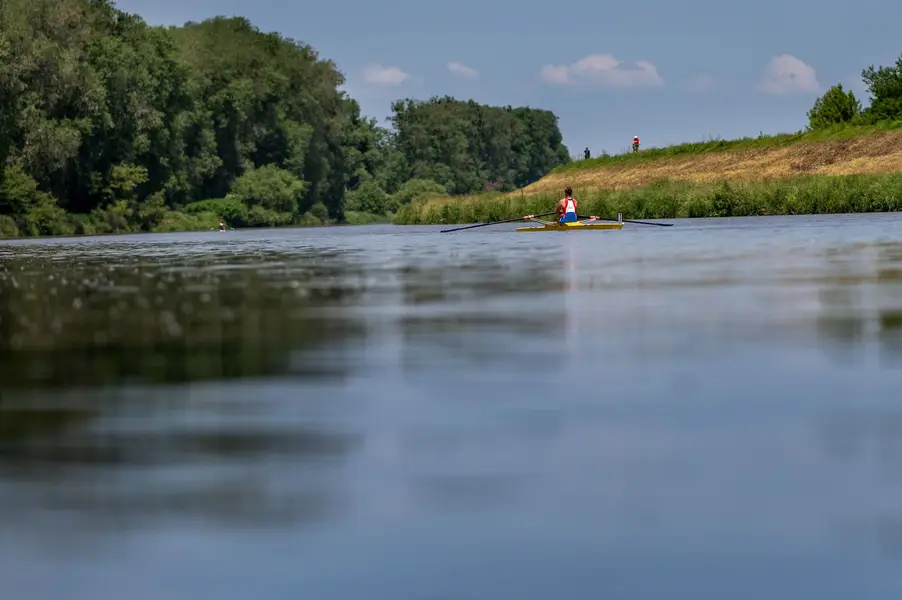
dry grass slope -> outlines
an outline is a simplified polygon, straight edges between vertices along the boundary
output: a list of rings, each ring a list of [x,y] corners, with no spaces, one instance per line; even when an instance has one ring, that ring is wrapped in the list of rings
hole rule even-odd
[[[790,146],[750,149],[732,152],[720,152],[694,156],[664,158],[630,164],[578,169],[552,174],[512,195],[544,195],[558,193],[567,185],[584,190],[621,189],[638,188],[664,179],[697,183],[707,183],[726,180],[739,181],[758,181],[789,178],[812,174],[829,175],[878,174],[902,171],[902,132],[896,131],[849,139],[798,143]]]

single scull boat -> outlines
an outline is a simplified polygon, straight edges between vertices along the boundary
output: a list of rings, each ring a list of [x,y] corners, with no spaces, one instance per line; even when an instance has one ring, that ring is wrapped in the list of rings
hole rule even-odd
[[[540,223],[540,225],[517,228],[516,232],[541,231],[557,231],[561,232],[568,231],[593,230],[617,230],[622,229],[624,223],[622,219],[622,214],[618,213],[618,219],[616,222],[598,223],[591,223],[601,219],[593,216],[575,222],[561,223],[557,221],[549,221],[540,219],[533,217],[530,220]]]
[[[559,214],[555,211],[536,215],[528,215],[521,217],[485,223],[481,223],[463,226],[450,229],[441,230],[442,233],[464,230],[524,220],[538,222],[539,226],[516,228],[517,232],[530,231],[568,231],[591,230],[617,230],[622,229],[624,223],[632,223],[668,227],[674,225],[670,223],[657,223],[644,221],[624,220],[620,212],[616,221],[595,216],[581,217],[579,221],[566,223],[560,223],[556,221],[550,221],[539,219],[538,217]],[[590,223],[593,221],[610,221],[607,223]]]

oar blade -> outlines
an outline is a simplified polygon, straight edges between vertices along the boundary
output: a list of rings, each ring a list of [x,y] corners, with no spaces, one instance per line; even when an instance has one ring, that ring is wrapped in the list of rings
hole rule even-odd
[[[673,226],[673,223],[660,223],[622,219],[622,222],[627,223],[642,224],[646,225],[659,226]],[[614,222],[620,222],[620,220],[616,219],[605,218],[596,216],[579,216],[578,219],[589,220],[598,220]]]
[[[556,211],[535,215],[527,215],[520,217],[492,222],[469,225],[461,227],[443,230],[440,230],[441,233],[451,232],[481,227],[498,224],[508,223],[523,220],[533,219],[537,217],[545,216],[553,214],[556,214]]]
[[[652,222],[638,221],[628,220],[624,219],[624,222],[631,223],[648,225],[659,226],[673,226],[673,224],[671,223],[656,223]]]

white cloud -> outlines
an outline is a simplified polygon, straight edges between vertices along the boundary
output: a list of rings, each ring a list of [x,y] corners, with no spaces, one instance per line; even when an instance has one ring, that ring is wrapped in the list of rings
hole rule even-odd
[[[553,84],[567,84],[592,83],[619,88],[642,87],[659,87],[665,84],[652,63],[642,60],[631,63],[622,62],[609,54],[592,54],[568,65],[557,66],[553,65],[547,65],[542,68],[540,75],[545,82]]]
[[[700,75],[684,82],[684,86],[688,91],[698,93],[709,91],[715,87],[715,82],[712,76],[704,75]]]
[[[365,69],[364,74],[364,78],[367,83],[381,85],[396,85],[402,83],[408,79],[409,75],[396,66],[383,67],[380,65],[374,65]]]
[[[773,58],[766,67],[761,87],[763,91],[773,94],[809,93],[816,93],[821,89],[814,68],[794,56],[786,54],[782,54]]]
[[[457,75],[467,78],[474,78],[478,75],[477,71],[459,62],[454,61],[448,63],[447,66],[448,70]]]

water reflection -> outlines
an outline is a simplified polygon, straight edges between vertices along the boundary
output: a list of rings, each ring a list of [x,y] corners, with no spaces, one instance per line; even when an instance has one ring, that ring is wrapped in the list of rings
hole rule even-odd
[[[555,579],[565,596],[621,594],[649,599],[674,590],[646,582],[661,564],[680,564],[713,599],[737,590],[736,569],[778,561],[786,571],[821,573],[807,579],[814,596],[854,579],[863,592],[888,589],[871,558],[899,558],[902,481],[902,418],[896,408],[900,321],[900,244],[845,239],[849,231],[812,243],[812,230],[746,233],[736,226],[728,237],[696,231],[675,239],[639,232],[590,237],[458,236],[280,232],[242,241],[202,242],[31,243],[0,248],[0,528],[54,544],[61,522],[90,542],[132,532],[135,547],[157,547],[187,563],[194,559],[167,535],[189,531],[192,545],[216,564],[216,576],[192,575],[223,598],[239,597],[230,584],[257,582],[263,569],[276,585],[304,585],[318,598],[375,597],[393,581],[404,598],[440,584],[456,598],[473,591],[528,598],[530,576]],[[134,588],[159,565],[139,555],[127,580]],[[623,588],[613,589],[597,565],[614,563],[625,572]],[[481,579],[446,574],[470,569],[478,547]],[[853,566],[838,571],[825,556]],[[237,542],[223,550],[224,532]],[[774,595],[761,583],[756,596]]]
[[[861,362],[871,349],[877,352],[880,360],[886,367],[902,367],[902,243],[882,243],[878,244],[861,244],[828,249],[825,254],[824,272],[818,275],[818,312],[815,320],[820,338],[829,353],[839,362]]]
[[[333,473],[321,474],[326,465],[344,461],[360,443],[360,432],[346,426],[330,427],[317,415],[329,392],[316,386],[340,385],[354,368],[353,341],[366,337],[365,322],[350,315],[330,319],[312,313],[319,307],[340,305],[360,298],[359,269],[336,252],[259,252],[254,256],[235,256],[216,247],[205,252],[159,252],[145,246],[140,256],[115,247],[89,247],[86,252],[71,248],[49,252],[46,248],[4,257],[0,278],[0,475],[16,483],[5,518],[30,508],[75,511],[99,526],[107,518],[118,524],[152,522],[167,515],[215,519],[223,523],[319,519],[345,502]],[[287,462],[301,469],[288,485],[274,489],[266,470]],[[259,386],[223,388],[224,382],[264,379],[272,389],[261,398]],[[278,381],[304,381],[311,387],[300,397],[288,387]],[[330,404],[330,415],[341,414],[341,401]]]
[[[330,340],[339,349],[347,339],[362,335],[363,326],[352,319],[330,320],[308,317],[304,311],[312,307],[349,301],[360,291],[343,283],[342,262],[332,266],[321,257],[293,268],[284,262],[285,255],[268,256],[254,269],[241,268],[230,255],[214,255],[193,261],[142,258],[112,260],[89,256],[74,256],[71,263],[50,263],[35,257],[7,259],[0,274],[0,373],[7,388],[93,386],[126,381],[154,383],[276,375],[341,376],[342,362],[326,364],[296,360],[295,351]]]
[[[174,251],[144,246],[139,253],[121,244],[44,248],[5,255],[0,280],[0,356],[4,387],[0,402],[0,474],[16,483],[14,509],[75,510],[95,526],[108,517],[120,527],[154,523],[162,519],[203,517],[227,524],[325,519],[352,505],[342,467],[364,445],[364,432],[355,416],[366,408],[339,390],[346,381],[392,361],[384,348],[394,337],[401,351],[397,365],[406,377],[429,386],[464,383],[458,375],[513,372],[539,359],[545,369],[558,369],[565,355],[548,342],[561,339],[568,310],[560,303],[546,302],[568,286],[560,259],[540,259],[516,271],[500,259],[462,256],[454,267],[416,259],[378,262],[356,250],[259,250],[240,255],[209,245]],[[508,474],[437,474],[428,467],[409,481],[409,492],[426,504],[474,506],[517,489]],[[518,408],[497,416],[524,441],[549,427],[548,415]],[[441,439],[441,424],[405,426],[407,455],[418,455],[415,439]],[[269,490],[273,478],[262,473],[290,465],[298,469],[281,482],[295,490]],[[384,350],[367,355],[368,339]],[[379,314],[378,306],[404,310]],[[446,397],[458,398],[460,386]]]

